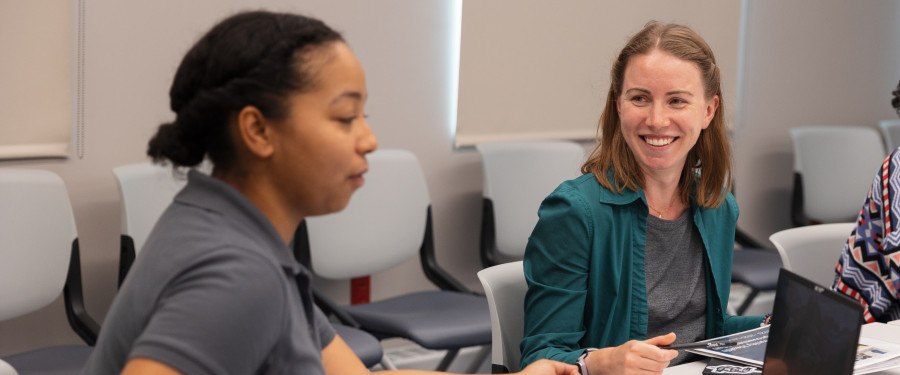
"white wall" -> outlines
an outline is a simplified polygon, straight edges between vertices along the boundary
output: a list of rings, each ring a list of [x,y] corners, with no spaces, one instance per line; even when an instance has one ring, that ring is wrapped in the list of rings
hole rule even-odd
[[[736,133],[738,196],[742,209],[741,225],[763,240],[773,231],[788,226],[788,196],[791,177],[791,149],[786,129],[797,124],[830,123],[857,123],[865,125],[896,116],[887,102],[891,88],[900,78],[900,3],[891,1],[791,0],[774,2],[748,2],[747,48],[743,79],[745,85]],[[114,295],[118,257],[119,201],[111,167],[144,160],[145,143],[158,123],[172,119],[167,104],[167,91],[179,59],[192,42],[217,19],[233,10],[244,8],[240,0],[147,1],[87,0],[86,140],[84,159],[0,162],[0,167],[29,167],[53,170],[61,175],[69,187],[82,244],[88,312],[102,319]],[[479,287],[474,274],[480,267],[477,254],[480,219],[481,170],[479,158],[472,149],[453,150],[450,131],[449,83],[444,77],[450,61],[441,30],[446,28],[449,1],[392,0],[291,1],[269,0],[254,5],[311,13],[342,31],[366,68],[370,95],[367,113],[383,148],[408,148],[418,155],[425,169],[434,206],[436,246],[439,261],[472,288]],[[60,302],[19,320],[0,323],[0,356],[49,344],[79,342],[66,324]],[[414,261],[397,270],[373,277],[373,299],[397,292],[429,287]],[[329,283],[328,291],[340,301],[348,300],[347,283]],[[5,124],[1,126],[25,126],[29,124]]]
[[[793,0],[772,2],[746,0],[746,28],[740,111],[735,130],[736,197],[742,210],[738,225],[757,239],[766,242],[771,233],[790,227],[790,196],[793,174],[793,153],[789,133],[791,127],[809,125],[856,125],[876,127],[879,120],[897,118],[890,104],[891,93],[900,78],[900,1]],[[874,175],[878,165],[858,167],[870,169]],[[859,196],[860,205],[865,196]]]

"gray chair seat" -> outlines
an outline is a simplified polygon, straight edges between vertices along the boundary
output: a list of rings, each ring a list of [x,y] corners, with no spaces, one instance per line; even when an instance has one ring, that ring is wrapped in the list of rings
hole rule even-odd
[[[473,346],[487,345],[491,344],[491,328],[490,315],[487,300],[483,297],[470,294],[446,291],[430,291],[413,293],[366,304],[346,306],[345,310],[368,331],[383,338],[392,337],[400,337],[409,339],[428,349],[439,350]]]
[[[366,367],[371,367],[381,362],[383,355],[383,349],[379,341],[370,334],[355,328],[341,324],[333,324],[335,331],[348,345],[360,359]]]
[[[81,369],[87,362],[88,358],[93,350],[93,347],[82,345],[65,345],[38,349],[1,358],[12,366],[20,375],[64,375],[79,374]],[[47,359],[52,357],[52,361]]]
[[[759,248],[752,248],[734,251],[733,256],[732,277],[732,281],[746,285],[750,287],[750,291],[741,304],[736,310],[737,315],[743,315],[748,309],[758,294],[762,291],[774,291],[777,284],[778,274],[782,264],[781,258],[778,252],[773,249]]]
[[[779,271],[782,266],[782,262],[779,253],[773,249],[746,249],[735,251],[733,255],[732,280],[740,283],[745,284],[754,289],[764,291],[775,290]]]

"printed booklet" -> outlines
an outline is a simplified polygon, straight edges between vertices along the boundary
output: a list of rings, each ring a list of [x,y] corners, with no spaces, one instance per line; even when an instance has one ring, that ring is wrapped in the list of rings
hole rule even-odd
[[[754,329],[700,342],[738,341],[738,345],[714,348],[692,349],[687,351],[705,356],[757,367],[762,367],[765,356],[765,349],[769,331],[769,325]],[[892,368],[900,367],[900,345],[869,338],[861,337],[858,345],[856,361],[854,368],[854,375],[865,374]]]

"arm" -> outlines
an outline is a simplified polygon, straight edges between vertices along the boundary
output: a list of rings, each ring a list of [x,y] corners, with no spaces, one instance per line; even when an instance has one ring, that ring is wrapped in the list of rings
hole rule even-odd
[[[898,149],[893,151],[884,161],[875,174],[874,179],[859,213],[856,227],[850,234],[848,240],[844,245],[835,269],[836,275],[832,289],[844,293],[860,302],[865,309],[864,317],[867,322],[872,322],[885,313],[885,306],[890,306],[885,301],[896,301],[897,297],[892,295],[884,286],[891,283],[890,272],[884,269],[888,263],[884,256],[891,251],[890,246],[884,242],[887,237],[894,234],[886,231],[886,220],[890,221],[891,231],[896,231],[900,217],[892,213],[898,209],[888,204],[888,212],[885,211],[885,199],[893,201],[898,188],[889,182],[899,179],[897,165]],[[884,180],[888,180],[888,186],[883,185]],[[872,306],[877,302],[881,302],[878,307]]]
[[[288,289],[281,281],[281,270],[261,257],[248,256],[243,249],[219,249],[187,268],[171,281],[155,301],[152,313],[128,353],[128,365],[138,369],[144,369],[155,364],[137,359],[151,360],[187,374],[200,374],[251,373],[263,363],[280,335],[287,317],[285,312]]]
[[[589,353],[585,360],[590,374],[611,375],[626,374],[660,374],[679,353],[675,350],[667,350],[658,348],[658,346],[672,344],[676,338],[674,332],[669,334],[652,338],[644,341],[631,340],[620,346],[600,349]]]
[[[144,358],[134,358],[129,360],[121,373],[123,375],[182,375],[182,373],[169,366],[155,360]]]
[[[586,205],[577,193],[560,187],[544,200],[539,210],[539,219],[530,237],[525,251],[524,268],[528,289],[525,299],[524,314],[524,336],[521,344],[523,365],[545,358],[574,364],[585,348],[579,342],[585,334],[584,313],[587,297],[587,287],[589,275],[590,239],[592,228]]]

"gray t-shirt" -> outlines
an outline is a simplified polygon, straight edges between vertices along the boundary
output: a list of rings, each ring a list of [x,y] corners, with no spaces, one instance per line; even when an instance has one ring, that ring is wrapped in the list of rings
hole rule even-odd
[[[320,352],[335,336],[334,330],[311,300],[310,273],[294,260],[290,250],[264,215],[239,192],[218,180],[191,170],[188,183],[158,221],[117,296],[103,325],[97,345],[83,373],[91,375],[118,374],[130,358],[149,358],[166,364],[186,374],[324,374]]]
[[[678,343],[686,343],[704,339],[706,334],[706,278],[704,270],[704,263],[702,239],[692,220],[690,208],[676,220],[667,221],[648,214],[645,253],[645,274],[647,293],[648,315],[647,338],[653,337],[671,332],[676,333]],[[669,363],[675,365],[697,359],[697,357],[685,351],[680,351],[678,356]]]

